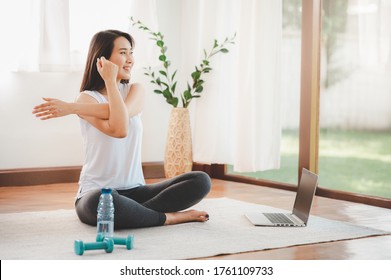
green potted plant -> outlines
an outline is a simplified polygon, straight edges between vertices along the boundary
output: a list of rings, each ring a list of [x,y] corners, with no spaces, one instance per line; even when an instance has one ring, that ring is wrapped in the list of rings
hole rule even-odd
[[[156,42],[156,46],[160,49],[160,54],[158,58],[161,63],[161,68],[156,70],[149,67],[144,68],[146,75],[150,78],[150,82],[155,85],[155,93],[163,96],[168,104],[172,105],[173,109],[170,115],[169,126],[167,138],[164,165],[165,173],[166,177],[172,177],[192,170],[192,148],[190,122],[189,112],[187,108],[194,98],[200,98],[204,88],[204,84],[203,75],[211,71],[210,60],[213,56],[219,53],[229,53],[227,45],[234,44],[236,33],[230,38],[227,37],[221,44],[215,39],[212,47],[209,52],[204,49],[204,57],[199,65],[195,66],[195,70],[191,74],[191,82],[187,82],[187,88],[178,96],[176,92],[177,83],[176,78],[177,70],[172,72],[170,67],[171,63],[167,56],[167,47],[165,43],[163,34],[160,32],[153,31],[140,21],[130,18],[132,25],[144,31],[152,37],[149,38]],[[180,100],[182,107],[178,107]]]
[[[177,82],[175,78],[177,71],[176,69],[171,75],[170,67],[171,63],[167,56],[167,47],[164,41],[164,35],[160,32],[155,32],[151,30],[144,24],[140,21],[136,21],[131,17],[132,24],[152,36],[151,39],[156,41],[156,45],[160,50],[159,61],[161,61],[163,67],[157,72],[153,71],[151,67],[143,68],[146,70],[145,74],[151,78],[151,82],[156,86],[155,93],[160,94],[166,99],[167,103],[172,105],[174,107],[178,107],[179,99],[176,94],[176,88]],[[203,74],[209,73],[212,69],[210,66],[210,59],[215,55],[219,53],[228,53],[227,44],[234,44],[234,40],[236,36],[236,32],[231,38],[226,38],[221,44],[215,39],[211,51],[207,52],[204,48],[204,57],[199,65],[195,67],[195,71],[191,73],[192,82],[187,84],[187,89],[184,90],[180,96],[183,109],[188,107],[193,98],[198,98],[202,96],[200,94],[203,90],[203,85],[205,81],[202,78]]]

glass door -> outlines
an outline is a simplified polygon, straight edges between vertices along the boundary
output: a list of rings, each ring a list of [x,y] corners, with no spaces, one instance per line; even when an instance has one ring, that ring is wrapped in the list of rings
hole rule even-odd
[[[386,198],[391,198],[391,43],[391,2],[384,0],[334,0],[323,1],[322,64],[321,79],[319,165],[320,185],[330,189]]]

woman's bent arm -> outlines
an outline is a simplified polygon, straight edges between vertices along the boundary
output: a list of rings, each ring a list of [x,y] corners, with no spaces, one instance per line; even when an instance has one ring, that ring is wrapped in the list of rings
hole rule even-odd
[[[113,128],[109,123],[109,118],[105,119],[98,118],[93,116],[83,115],[79,115],[79,117],[85,120],[102,132],[108,135],[113,137],[120,138],[127,136],[124,132],[119,129],[118,130],[114,129]],[[108,113],[109,108],[109,104],[105,103],[106,104],[98,104],[96,100],[92,97],[86,94],[80,94],[76,101],[76,104],[82,104],[84,108],[88,108],[90,105],[90,108],[96,108],[96,105],[105,105],[107,109]],[[110,115],[109,113],[107,114]]]
[[[99,127],[103,132],[111,136],[115,137],[122,138],[127,136],[129,123],[127,109],[118,88],[117,82],[118,66],[105,58],[101,56],[101,58],[97,60],[97,69],[105,83],[105,87],[107,94],[109,106],[109,116],[108,120],[101,120],[100,124],[103,125]]]

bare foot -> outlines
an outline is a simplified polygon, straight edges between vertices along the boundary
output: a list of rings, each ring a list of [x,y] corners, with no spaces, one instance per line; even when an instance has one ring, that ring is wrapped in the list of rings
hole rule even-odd
[[[195,210],[189,210],[181,212],[165,213],[166,217],[166,221],[164,225],[170,225],[189,222],[205,222],[209,220],[209,216],[207,212]]]

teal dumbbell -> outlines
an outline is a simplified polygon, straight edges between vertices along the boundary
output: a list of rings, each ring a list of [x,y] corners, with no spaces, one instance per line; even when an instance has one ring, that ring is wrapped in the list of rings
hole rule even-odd
[[[126,245],[127,250],[129,250],[133,249],[134,238],[132,235],[128,235],[126,238],[116,237],[112,237],[114,244],[119,245]],[[98,234],[96,238],[97,243],[98,242],[102,242],[100,241],[104,240],[104,235],[102,234]]]
[[[74,249],[76,254],[79,255],[83,255],[84,251],[89,250],[97,250],[104,249],[107,253],[111,253],[114,249],[114,243],[113,239],[108,238],[104,238],[103,240],[99,242],[85,243],[83,241],[79,240],[75,240],[74,243]]]

